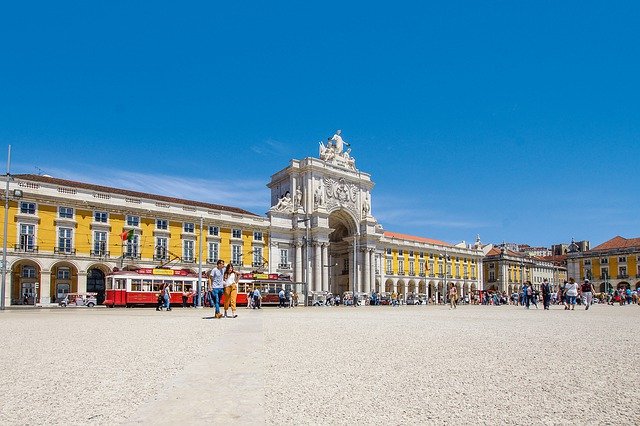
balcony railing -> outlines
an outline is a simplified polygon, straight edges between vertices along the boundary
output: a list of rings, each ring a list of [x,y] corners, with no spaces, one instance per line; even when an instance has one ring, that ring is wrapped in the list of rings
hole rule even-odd
[[[626,274],[619,274],[617,277],[617,279],[626,279],[630,277]]]
[[[168,256],[165,254],[160,254],[156,253],[155,255],[154,253],[153,260],[156,261],[164,261],[169,260]]]
[[[122,257],[125,259],[141,259],[141,254],[137,253],[124,253]]]
[[[218,259],[215,259],[207,258],[206,261],[207,264],[216,264],[217,260]]]
[[[278,265],[278,269],[287,269],[287,270],[291,269],[291,264],[289,263],[281,263]]]
[[[14,251],[19,252],[26,252],[37,253],[38,251],[38,246],[34,245],[24,244],[18,244],[14,245]]]
[[[393,275],[393,270],[388,270],[390,269],[386,270],[386,275]]]
[[[252,267],[262,267],[264,264],[260,262],[252,262]]]
[[[71,255],[75,255],[76,253],[76,249],[60,247],[54,247],[54,254]]]
[[[197,260],[193,257],[182,257],[181,260],[182,263],[195,263],[196,261]]]
[[[91,250],[90,255],[94,257],[109,257],[110,253],[109,251],[101,250]]]

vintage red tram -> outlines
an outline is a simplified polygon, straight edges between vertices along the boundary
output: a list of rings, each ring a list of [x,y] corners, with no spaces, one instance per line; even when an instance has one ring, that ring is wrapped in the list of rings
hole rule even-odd
[[[186,270],[180,270],[156,268],[141,268],[134,271],[118,271],[111,274],[106,277],[105,305],[109,307],[122,306],[128,307],[132,306],[157,305],[158,295],[165,283],[170,286],[171,298],[171,304],[178,305],[182,303],[183,291],[189,295],[188,303],[192,303],[192,291],[197,290],[198,275]]]

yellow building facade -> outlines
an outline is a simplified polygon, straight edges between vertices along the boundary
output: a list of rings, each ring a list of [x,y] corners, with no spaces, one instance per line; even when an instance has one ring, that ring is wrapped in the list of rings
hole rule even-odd
[[[176,269],[188,269],[196,274],[201,269],[210,269],[218,258],[232,263],[243,272],[267,268],[269,255],[269,231],[268,220],[243,209],[149,194],[34,175],[15,175],[10,182],[7,236],[7,264],[8,274],[5,304],[53,303],[67,292],[98,292],[99,303],[104,295],[104,280],[106,275],[118,269],[137,267],[170,267]]]

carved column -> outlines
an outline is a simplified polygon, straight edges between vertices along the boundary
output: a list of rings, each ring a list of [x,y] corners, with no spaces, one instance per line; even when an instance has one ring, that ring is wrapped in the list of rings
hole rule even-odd
[[[313,287],[314,291],[322,291],[321,273],[322,267],[321,263],[322,257],[321,248],[322,250],[321,244],[317,242],[313,242],[314,253],[314,257],[313,280]]]
[[[368,249],[363,249],[364,264],[363,273],[362,272],[363,278],[363,287],[362,291],[366,293],[371,293],[371,282],[370,284],[371,272],[370,253]]]
[[[329,291],[329,277],[330,269],[329,265],[330,265],[328,257],[328,243],[323,243],[322,246],[322,291]]]
[[[304,282],[305,278],[303,275],[302,264],[303,266],[302,257],[302,243],[298,241],[295,244],[295,265],[294,276],[295,276],[294,280],[297,282]]]

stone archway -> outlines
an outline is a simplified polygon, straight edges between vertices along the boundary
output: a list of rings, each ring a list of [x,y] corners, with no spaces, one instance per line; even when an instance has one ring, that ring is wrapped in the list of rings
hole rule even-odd
[[[67,293],[78,292],[78,269],[75,264],[67,261],[56,262],[51,268],[50,287],[51,302],[55,303],[64,298]]]
[[[356,261],[354,266],[354,253],[353,247],[356,224],[355,219],[346,210],[335,210],[329,216],[328,221],[329,231],[328,238],[329,242],[326,254],[327,259],[323,259],[322,246],[314,246],[314,253],[310,253],[310,258],[314,272],[312,282],[312,286],[316,291],[328,289],[328,282],[324,283],[325,277],[331,276],[328,280],[339,294],[349,291],[353,291],[354,268],[363,269],[358,263],[361,252],[356,253]],[[357,280],[358,291],[370,291],[370,289],[364,289],[361,282],[362,274]],[[315,229],[310,239],[317,238]],[[329,268],[325,265],[337,265]]]
[[[23,259],[14,263],[11,268],[11,275],[10,279],[11,291],[10,290],[11,305],[32,305],[38,302],[38,295],[41,293],[38,287],[41,280],[41,267],[35,262],[31,260]]]
[[[86,292],[93,292],[97,293],[97,302],[99,305],[103,303],[105,298],[105,279],[106,275],[110,273],[109,268],[104,265],[99,264],[90,266],[88,269],[87,272],[87,279]]]

